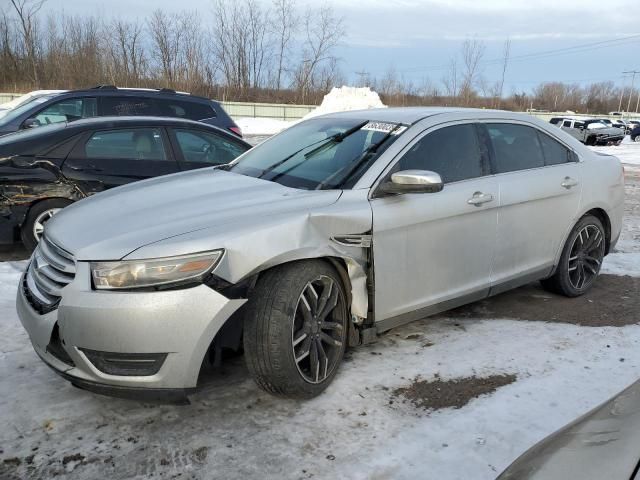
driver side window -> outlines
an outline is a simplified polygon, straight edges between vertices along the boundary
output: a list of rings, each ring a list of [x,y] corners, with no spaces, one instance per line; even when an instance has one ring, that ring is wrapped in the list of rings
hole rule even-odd
[[[179,147],[186,162],[216,165],[229,163],[245,151],[241,146],[220,136],[203,131],[182,129],[174,129],[175,135]]]
[[[471,124],[461,124],[442,128],[429,133],[416,142],[400,160],[394,170],[398,171],[416,169],[436,172],[440,175],[444,183],[449,183],[483,176],[488,174],[488,170],[483,160],[475,125]]]

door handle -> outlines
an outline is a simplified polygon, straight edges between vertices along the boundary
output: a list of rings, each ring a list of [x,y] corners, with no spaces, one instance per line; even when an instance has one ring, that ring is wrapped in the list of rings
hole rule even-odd
[[[578,185],[578,181],[572,178],[567,176],[567,178],[566,176],[561,184],[561,186],[567,189],[571,189],[573,187]]]
[[[471,198],[467,200],[467,203],[471,205],[478,206],[479,206],[485,203],[493,201],[493,195],[491,194],[487,194],[480,192],[475,192]]]

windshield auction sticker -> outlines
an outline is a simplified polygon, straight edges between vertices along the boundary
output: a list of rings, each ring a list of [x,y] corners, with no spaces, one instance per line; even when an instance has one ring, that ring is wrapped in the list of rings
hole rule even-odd
[[[391,123],[377,122],[370,122],[363,126],[361,130],[367,130],[381,132],[386,133],[390,133],[390,131],[392,135],[398,135],[404,131],[407,127],[400,125]]]

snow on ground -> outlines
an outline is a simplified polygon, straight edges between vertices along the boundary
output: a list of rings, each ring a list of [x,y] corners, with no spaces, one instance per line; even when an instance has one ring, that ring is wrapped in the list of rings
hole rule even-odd
[[[276,134],[292,125],[295,122],[266,118],[260,118],[244,117],[235,119],[236,124],[241,128],[244,136],[268,136]]]
[[[250,379],[240,357],[225,365],[222,371],[207,375],[203,386],[188,406],[154,405],[105,397],[75,389],[48,369],[35,355],[15,313],[14,300],[20,272],[27,262],[0,262],[0,479],[59,477],[69,479],[187,478],[237,478],[467,479],[491,479],[531,445],[640,378],[640,324],[617,327],[590,327],[542,321],[467,318],[454,312],[409,324],[381,336],[378,343],[350,350],[333,384],[320,397],[306,402],[279,399],[261,392]],[[393,396],[393,389],[408,386],[415,378],[445,380],[515,373],[517,380],[458,409],[424,411]],[[616,251],[605,260],[604,272],[638,276],[640,210],[637,174],[633,183],[628,181],[625,226]],[[518,311],[527,319],[525,302]]]
[[[640,165],[640,142],[633,142],[628,135],[619,146],[596,147],[590,147],[592,150],[603,153],[613,155],[619,158],[623,164],[636,165]]]

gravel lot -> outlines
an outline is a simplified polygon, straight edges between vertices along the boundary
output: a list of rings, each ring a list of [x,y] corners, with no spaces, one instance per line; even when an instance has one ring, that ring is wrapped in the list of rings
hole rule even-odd
[[[13,310],[15,285],[25,252],[16,248],[0,252],[2,278],[9,278],[0,287],[0,479],[61,477],[74,479],[177,478],[378,478],[491,479],[534,442],[618,392],[640,376],[640,294],[640,277],[604,274],[589,294],[574,300],[551,295],[535,284],[396,329],[382,336],[377,344],[350,350],[336,382],[321,397],[307,402],[276,399],[259,391],[248,376],[241,357],[231,359],[221,370],[205,372],[202,387],[188,406],[156,405],[97,396],[74,388],[51,372],[36,358]],[[628,166],[625,229],[617,253],[620,266],[640,253],[640,168]]]

